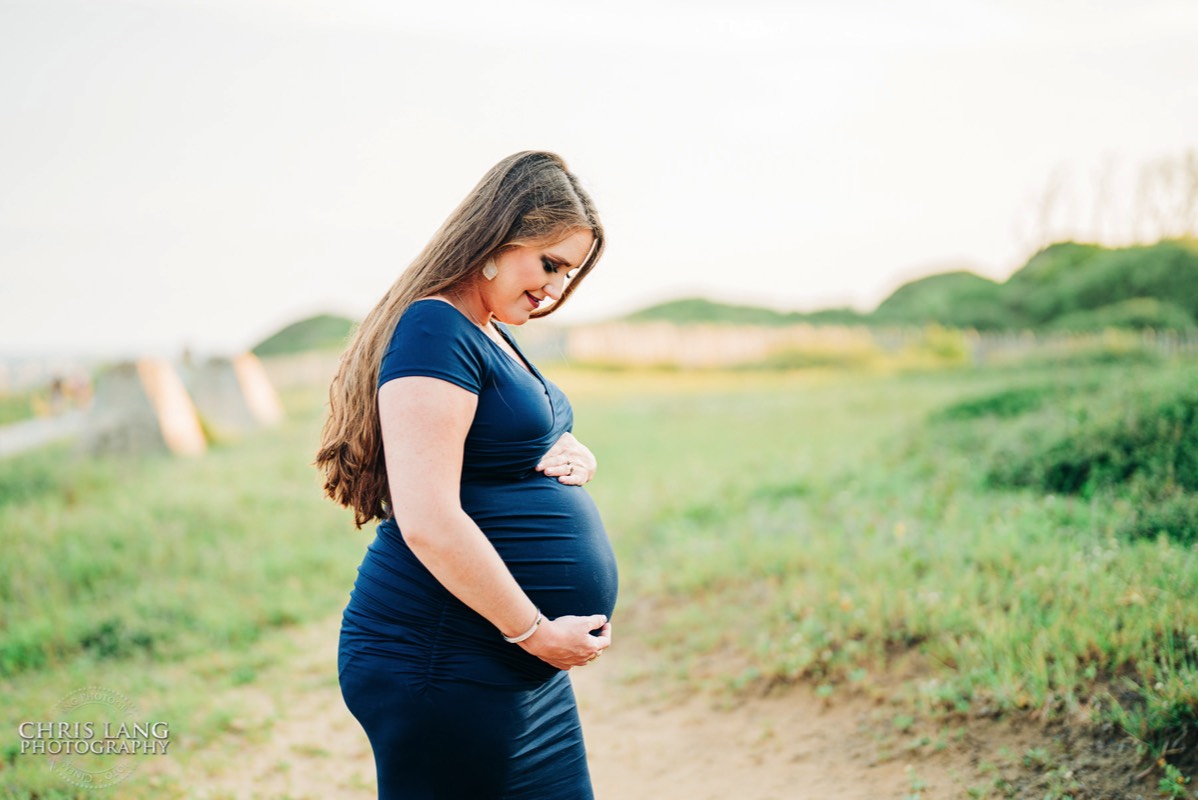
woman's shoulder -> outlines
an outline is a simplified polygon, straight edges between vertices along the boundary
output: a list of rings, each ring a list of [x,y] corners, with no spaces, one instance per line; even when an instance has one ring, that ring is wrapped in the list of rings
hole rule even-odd
[[[393,378],[409,375],[421,375],[444,378],[477,392],[488,371],[488,355],[473,324],[455,307],[446,301],[435,298],[423,298],[410,304],[401,315],[380,366],[379,385]]]
[[[392,348],[408,336],[435,335],[457,340],[467,345],[476,344],[472,323],[454,306],[445,300],[434,297],[425,297],[412,302],[402,313],[397,321],[392,341]]]
[[[406,308],[399,320],[434,319],[440,319],[456,325],[463,323],[469,323],[464,314],[460,311],[447,300],[436,296],[430,296],[415,300]]]

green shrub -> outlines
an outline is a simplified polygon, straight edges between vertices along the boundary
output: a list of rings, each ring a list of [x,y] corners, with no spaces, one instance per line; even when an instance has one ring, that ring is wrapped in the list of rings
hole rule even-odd
[[[850,326],[870,324],[871,320],[869,315],[848,307],[838,307],[818,310],[803,315],[803,320],[814,325],[833,325]]]
[[[1171,373],[1144,386],[1113,386],[1042,414],[1032,415],[1020,431],[1014,447],[996,453],[989,469],[989,479],[996,485],[1030,486],[1050,492],[1089,495],[1100,489],[1126,486],[1142,497],[1164,496],[1178,488],[1198,491],[1198,381],[1186,374]]]
[[[357,323],[347,318],[329,314],[322,314],[298,321],[285,327],[256,345],[252,350],[258,356],[283,355],[325,349],[342,349]]]
[[[1004,285],[1004,300],[1012,315],[1022,325],[1034,327],[1045,324],[1061,313],[1062,299],[1059,287],[1067,277],[1085,269],[1088,262],[1106,250],[1100,246],[1067,241],[1050,245],[1034,255],[1025,266],[1013,274]]]
[[[1152,298],[1174,304],[1184,310],[1193,318],[1198,317],[1198,243],[1183,241],[1163,241],[1154,245],[1113,250],[1098,255],[1089,263],[1090,269],[1068,276],[1061,284],[1062,290],[1074,299],[1073,309],[1096,309],[1130,298]]]
[[[1161,365],[1166,359],[1162,351],[1142,340],[1140,335],[1128,330],[1106,329],[1101,336],[1082,336],[1058,342],[1051,342],[1018,359],[1020,364],[1027,367],[1047,367],[1062,368],[1095,367],[1119,365],[1128,367]]]
[[[1052,493],[1125,498],[1134,510],[1114,525],[1122,535],[1132,538],[1155,538],[1162,535],[1185,545],[1198,541],[1198,379],[1181,370],[1156,370],[1121,371],[1122,382],[1099,380],[1100,371],[1090,370],[1084,378],[1005,389],[954,403],[930,414],[928,420],[939,443],[965,455],[981,469],[986,485],[1001,487],[1026,487]]]
[[[786,313],[762,307],[725,304],[701,298],[686,298],[666,302],[636,311],[623,318],[628,322],[668,322],[676,324],[717,324],[777,326],[804,322],[802,314],[795,312]]]
[[[1014,274],[1008,282],[1006,300],[1014,314],[1034,326],[1056,323],[1074,312],[1091,311],[1139,298],[1147,298],[1178,306],[1191,320],[1198,319],[1198,245],[1189,240],[1170,240],[1151,245],[1107,250],[1099,247],[1064,243],[1037,254],[1025,268]],[[1127,315],[1129,310],[1124,308],[1110,313]],[[1164,312],[1172,320],[1176,314]]]
[[[957,271],[930,276],[903,285],[882,302],[874,313],[871,321],[875,324],[922,325],[934,323],[951,327],[987,330],[1010,328],[1015,322],[1009,315],[1003,302],[1003,287],[993,281],[967,271]]]
[[[1106,251],[1104,247],[1094,244],[1065,241],[1052,244],[1044,248],[1031,257],[1026,265],[1011,276],[1008,284],[1041,288],[1058,283],[1064,276],[1077,270],[1081,264]]]
[[[1008,389],[985,395],[960,401],[933,413],[930,418],[932,422],[959,420],[968,420],[983,417],[993,417],[1006,418],[1015,417],[1042,407],[1050,397],[1058,396],[1061,391],[1059,386],[1041,385]]]
[[[1098,245],[1073,242],[1058,242],[1034,254],[1025,265],[1002,284],[963,269],[928,276],[903,284],[867,315],[846,307],[806,313],[783,312],[761,307],[723,304],[702,298],[678,299],[640,310],[623,318],[629,321],[658,321],[679,324],[718,324],[776,326],[803,323],[819,324],[922,327],[930,324],[983,331],[1029,329],[1089,331],[1111,328],[1192,330],[1198,320],[1198,240],[1165,240],[1152,245],[1110,249]]]
[[[1099,331],[1115,328],[1186,331],[1195,329],[1194,318],[1183,309],[1172,303],[1151,298],[1131,298],[1095,309],[1070,312],[1054,320],[1048,327],[1055,330],[1078,332]]]
[[[1120,529],[1124,535],[1139,538],[1154,538],[1163,534],[1180,543],[1191,544],[1198,540],[1198,493],[1178,492],[1157,502],[1146,502],[1138,511],[1134,517],[1124,522]]]

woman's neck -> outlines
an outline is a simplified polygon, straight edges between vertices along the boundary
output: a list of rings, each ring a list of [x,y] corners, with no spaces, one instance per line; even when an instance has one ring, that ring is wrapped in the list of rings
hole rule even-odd
[[[485,331],[493,327],[491,323],[492,315],[485,310],[485,305],[477,294],[467,291],[455,293],[444,292],[440,296],[452,304],[477,326]]]

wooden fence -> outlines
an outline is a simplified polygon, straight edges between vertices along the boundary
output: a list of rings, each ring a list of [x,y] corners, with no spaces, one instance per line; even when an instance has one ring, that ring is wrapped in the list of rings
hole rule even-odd
[[[923,352],[946,359],[981,365],[1041,355],[1048,357],[1091,352],[1117,353],[1138,350],[1169,357],[1198,355],[1198,333],[1114,330],[1090,333],[1056,333],[1018,332],[986,333],[929,326],[922,328],[870,328],[862,326],[816,326],[807,324],[779,327],[712,325],[676,325],[668,323],[610,323],[562,328],[534,325],[518,332],[522,346],[536,360],[619,366],[664,366],[682,368],[712,368],[764,364],[787,365],[851,363]]]

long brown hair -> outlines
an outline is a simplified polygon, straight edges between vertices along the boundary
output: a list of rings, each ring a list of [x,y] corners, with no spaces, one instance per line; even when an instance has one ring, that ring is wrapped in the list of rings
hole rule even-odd
[[[360,324],[340,361],[329,391],[329,411],[314,465],[325,473],[324,493],[340,504],[353,509],[356,527],[389,516],[390,500],[377,402],[377,382],[381,359],[401,315],[413,301],[433,294],[454,292],[475,278],[489,257],[511,244],[558,241],[578,229],[590,230],[595,238],[592,248],[557,302],[531,313],[533,317],[545,316],[561,307],[600,258],[605,245],[603,229],[590,198],[559,156],[550,152],[524,151],[507,157],[489,170]]]

